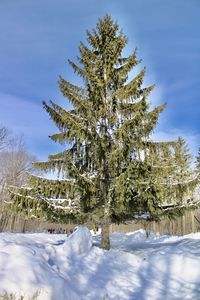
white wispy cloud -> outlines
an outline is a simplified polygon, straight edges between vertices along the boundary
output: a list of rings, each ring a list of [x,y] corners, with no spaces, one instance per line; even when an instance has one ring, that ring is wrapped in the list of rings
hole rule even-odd
[[[20,98],[16,96],[0,92],[0,124],[5,126],[12,130],[14,134],[23,134],[28,150],[37,155],[39,159],[46,159],[49,153],[50,154],[53,152],[57,152],[58,146],[49,140],[48,136],[57,131],[53,122],[49,118],[48,114],[44,111],[42,107],[42,103],[34,103],[26,99]]]

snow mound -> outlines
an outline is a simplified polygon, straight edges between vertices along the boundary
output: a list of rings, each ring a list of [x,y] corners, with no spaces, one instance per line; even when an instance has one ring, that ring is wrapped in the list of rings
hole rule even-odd
[[[92,237],[92,235],[89,229],[86,227],[81,226],[73,233],[69,236],[65,243],[64,250],[65,252],[66,250],[66,254],[81,255],[90,251],[92,247],[93,242]]]
[[[85,227],[80,227],[69,237],[67,238],[63,234],[64,240],[58,240],[59,235],[52,235],[52,239],[49,239],[49,235],[43,235],[43,240],[38,234],[0,234],[0,297],[6,293],[15,295],[18,298],[23,297],[24,300],[37,295],[37,300],[53,300],[58,299],[59,294],[59,300],[75,300],[80,299],[73,287],[71,277],[66,273],[66,269],[70,269],[72,258],[70,262],[68,257],[74,257],[74,261],[76,257],[88,253],[92,247],[92,237],[90,231]]]
[[[138,230],[133,232],[123,233],[117,232],[113,232],[111,235],[113,240],[114,239],[119,240],[121,238],[125,239],[125,238],[129,239],[133,239],[134,241],[138,240],[136,241],[141,241],[146,240],[147,236],[146,235],[146,231],[144,229],[140,229]],[[153,235],[151,232],[151,236]]]

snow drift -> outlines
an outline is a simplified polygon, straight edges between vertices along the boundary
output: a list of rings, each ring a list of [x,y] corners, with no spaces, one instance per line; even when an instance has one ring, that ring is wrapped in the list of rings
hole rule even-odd
[[[111,234],[111,251],[106,251],[92,245],[92,237],[89,230],[85,227],[81,227],[68,238],[64,235],[48,234],[43,233],[37,234],[20,234],[0,233],[0,298],[5,292],[15,294],[18,298],[24,296],[23,300],[27,300],[35,294],[35,299],[44,300],[137,300],[161,300],[200,299],[200,233],[188,235],[183,237],[151,234],[147,240],[144,230],[139,230],[128,234],[116,233]],[[98,246],[99,236],[93,236],[94,243]]]
[[[17,297],[23,296],[27,299],[34,295],[38,295],[37,299],[44,300],[53,299],[68,300],[79,299],[79,297],[71,286],[71,279],[65,273],[63,278],[59,265],[64,264],[67,270],[68,262],[68,257],[73,255],[75,260],[75,255],[82,255],[89,252],[92,246],[92,237],[89,230],[85,227],[80,227],[70,236],[64,240],[55,241],[55,238],[59,238],[59,236],[52,236],[41,234],[14,234],[2,233],[0,241],[0,295],[5,293],[5,292],[13,294]],[[49,238],[46,241],[46,235]]]

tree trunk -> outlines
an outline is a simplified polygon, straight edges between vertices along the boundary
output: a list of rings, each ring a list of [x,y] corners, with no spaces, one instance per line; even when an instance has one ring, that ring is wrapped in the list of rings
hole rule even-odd
[[[110,243],[109,230],[110,232],[109,227],[109,223],[108,221],[104,221],[103,223],[102,221],[101,228],[101,248],[108,250],[110,249]]]

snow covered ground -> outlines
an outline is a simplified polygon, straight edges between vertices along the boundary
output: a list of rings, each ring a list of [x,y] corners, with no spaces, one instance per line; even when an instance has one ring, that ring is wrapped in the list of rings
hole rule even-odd
[[[125,234],[115,233],[111,234],[111,244],[112,248],[109,252],[98,248],[99,236],[92,237],[89,230],[85,227],[81,227],[68,238],[64,235],[45,234],[47,233],[23,234],[0,233],[0,295],[7,293],[16,295],[16,299],[23,295],[26,300],[35,294],[35,299],[48,300],[131,300],[200,299],[200,233],[191,234],[183,237],[160,235],[152,235],[147,239],[143,230]]]

